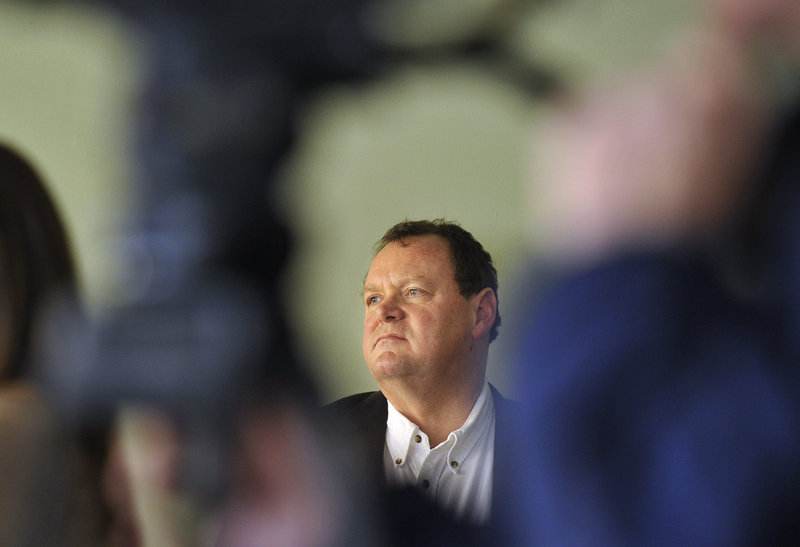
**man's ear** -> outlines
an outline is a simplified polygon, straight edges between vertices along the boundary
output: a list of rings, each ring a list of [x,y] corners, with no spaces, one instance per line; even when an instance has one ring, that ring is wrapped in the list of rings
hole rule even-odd
[[[474,324],[472,333],[472,337],[476,340],[488,335],[496,320],[497,308],[497,299],[494,292],[491,288],[487,287],[472,297],[474,314]]]

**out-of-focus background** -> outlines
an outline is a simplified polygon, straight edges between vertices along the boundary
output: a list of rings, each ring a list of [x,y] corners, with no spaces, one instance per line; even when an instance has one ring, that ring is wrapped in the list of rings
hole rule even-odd
[[[545,110],[541,95],[554,86],[575,90],[646,61],[659,50],[675,25],[694,15],[695,3],[688,0],[420,0],[382,3],[370,16],[378,37],[407,54],[385,74],[366,83],[331,86],[314,97],[299,114],[298,142],[284,164],[280,195],[296,243],[285,284],[288,312],[300,352],[314,373],[326,400],[376,388],[360,354],[363,311],[359,290],[371,260],[373,244],[389,226],[403,219],[441,218],[458,221],[481,241],[494,257],[499,274],[503,328],[490,354],[489,377],[502,391],[514,392],[507,353],[516,315],[525,312],[514,306],[530,251],[526,229],[526,178],[531,129]],[[124,265],[119,237],[128,221],[136,184],[131,145],[135,102],[145,57],[136,33],[119,14],[79,3],[3,1],[0,12],[0,138],[26,154],[45,177],[65,218],[78,259],[84,295],[91,309],[100,310],[115,299]]]

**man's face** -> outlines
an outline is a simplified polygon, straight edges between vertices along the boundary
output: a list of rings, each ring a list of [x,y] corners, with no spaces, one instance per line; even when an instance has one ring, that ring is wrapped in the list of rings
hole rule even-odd
[[[365,360],[370,371],[377,380],[407,376],[417,376],[433,386],[439,383],[449,382],[465,375],[468,364],[466,357],[470,350],[475,315],[472,300],[461,295],[455,278],[447,240],[439,236],[425,235],[390,243],[377,254],[368,272],[363,293],[365,312],[363,347]]]

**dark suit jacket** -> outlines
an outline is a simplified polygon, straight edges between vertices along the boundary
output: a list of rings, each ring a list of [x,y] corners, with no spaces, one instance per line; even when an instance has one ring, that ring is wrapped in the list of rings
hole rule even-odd
[[[384,483],[383,459],[388,413],[387,400],[380,391],[357,394],[340,399],[326,406],[325,410],[336,416],[342,423],[346,433],[354,438],[354,442],[358,444],[359,457],[364,457],[366,465],[370,467],[369,472],[374,474],[374,480]],[[495,450],[494,485],[507,483],[506,474],[509,470],[508,466],[498,465],[497,453],[509,446],[513,437],[512,424],[520,422],[515,415],[519,412],[517,402],[505,398],[490,384],[495,407]],[[498,506],[497,499],[498,488],[493,487],[493,509]]]

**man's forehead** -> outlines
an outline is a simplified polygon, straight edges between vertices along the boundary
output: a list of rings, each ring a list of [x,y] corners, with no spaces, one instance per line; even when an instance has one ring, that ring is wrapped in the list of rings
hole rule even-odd
[[[440,236],[432,235],[411,236],[397,241],[390,242],[379,251],[374,258],[364,278],[364,286],[370,285],[372,278],[376,281],[383,278],[390,278],[395,283],[415,281],[432,281],[442,275],[454,276],[454,269],[448,241]]]

